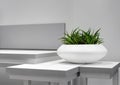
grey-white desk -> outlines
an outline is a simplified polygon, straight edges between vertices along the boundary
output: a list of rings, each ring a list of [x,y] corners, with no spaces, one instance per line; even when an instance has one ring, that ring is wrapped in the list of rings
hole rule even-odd
[[[99,61],[95,63],[91,64],[73,64],[61,59],[61,60],[50,61],[45,63],[35,64],[25,64],[7,67],[6,70],[8,73],[10,78],[13,79],[17,79],[24,80],[24,85],[31,85],[31,81],[45,81],[50,82],[51,85],[71,85],[71,80],[73,85],[78,85],[79,83],[79,79],[81,80],[80,85],[87,85],[87,78],[99,78],[112,79],[113,85],[118,85],[118,69],[120,65],[119,62],[113,62],[103,61]]]
[[[6,64],[26,64],[24,63],[29,64],[31,64],[40,63],[48,61],[60,59],[57,55],[56,51],[51,51],[53,50],[49,51],[51,50],[0,50],[0,63],[3,64],[1,63]]]

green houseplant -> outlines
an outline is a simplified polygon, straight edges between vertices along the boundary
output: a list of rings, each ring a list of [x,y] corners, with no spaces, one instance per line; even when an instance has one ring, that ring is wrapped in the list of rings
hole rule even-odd
[[[95,32],[90,29],[89,29],[86,31],[85,31],[81,29],[77,28],[75,29],[70,33],[68,33],[66,32],[64,37],[61,38],[61,40],[63,43],[63,45],[62,45],[58,48],[57,53],[60,57],[70,62],[77,63],[91,63],[95,62],[99,60],[105,56],[107,52],[107,49],[102,45],[103,41],[103,40],[100,36],[100,29],[99,29],[96,31]]]
[[[81,30],[83,29],[75,28],[77,29],[73,30],[69,35],[69,33],[65,33],[65,36],[60,39],[62,40],[64,44],[99,44],[103,43],[103,39],[101,38],[100,37],[100,31],[99,33],[100,29],[99,29],[95,32],[90,30],[92,29],[90,29],[87,31]]]

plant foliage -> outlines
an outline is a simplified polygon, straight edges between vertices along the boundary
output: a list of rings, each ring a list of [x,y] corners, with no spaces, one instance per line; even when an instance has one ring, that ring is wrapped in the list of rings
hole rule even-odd
[[[64,44],[99,44],[103,43],[103,39],[101,38],[100,37],[100,31],[99,33],[100,29],[98,29],[98,30],[94,32],[93,30],[92,32],[90,28],[88,31],[85,31],[81,29],[79,29],[79,27],[75,29],[70,33],[68,33],[66,32],[64,37],[61,38],[61,40],[62,40]]]

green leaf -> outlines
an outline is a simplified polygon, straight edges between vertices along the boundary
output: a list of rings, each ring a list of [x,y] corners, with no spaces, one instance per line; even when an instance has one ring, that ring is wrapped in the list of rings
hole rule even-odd
[[[100,37],[100,32],[99,34],[100,29],[98,29],[95,33],[93,29],[93,32],[90,28],[86,31],[85,31],[81,29],[80,30],[78,26],[77,28],[73,30],[71,31],[73,32],[69,33],[66,32],[64,37],[61,38],[62,42],[65,44],[99,44],[103,43],[103,39],[101,38]]]

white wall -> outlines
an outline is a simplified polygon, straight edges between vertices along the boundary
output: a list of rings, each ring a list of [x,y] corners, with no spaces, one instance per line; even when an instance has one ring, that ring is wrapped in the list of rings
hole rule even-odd
[[[119,49],[120,51],[120,44],[119,46],[120,40],[120,16],[120,0],[0,0],[0,24],[17,24],[43,23],[65,22],[67,23],[67,30],[70,31],[71,31],[73,27],[76,27],[80,25],[82,27],[86,29],[90,27],[91,27],[94,29],[98,27],[100,27],[102,28],[101,33],[102,37],[104,37],[104,44],[108,49],[108,55],[102,60],[109,60],[116,61],[120,61],[120,57],[119,59],[120,54]],[[107,82],[107,80],[96,80],[90,79],[89,81],[90,85],[110,85],[109,83],[112,81]],[[104,83],[106,84],[102,84],[102,82]]]
[[[47,23],[62,22],[66,22],[67,24],[71,23],[70,20],[71,22],[72,4],[72,0],[0,0],[0,24],[22,24],[39,23]]]

